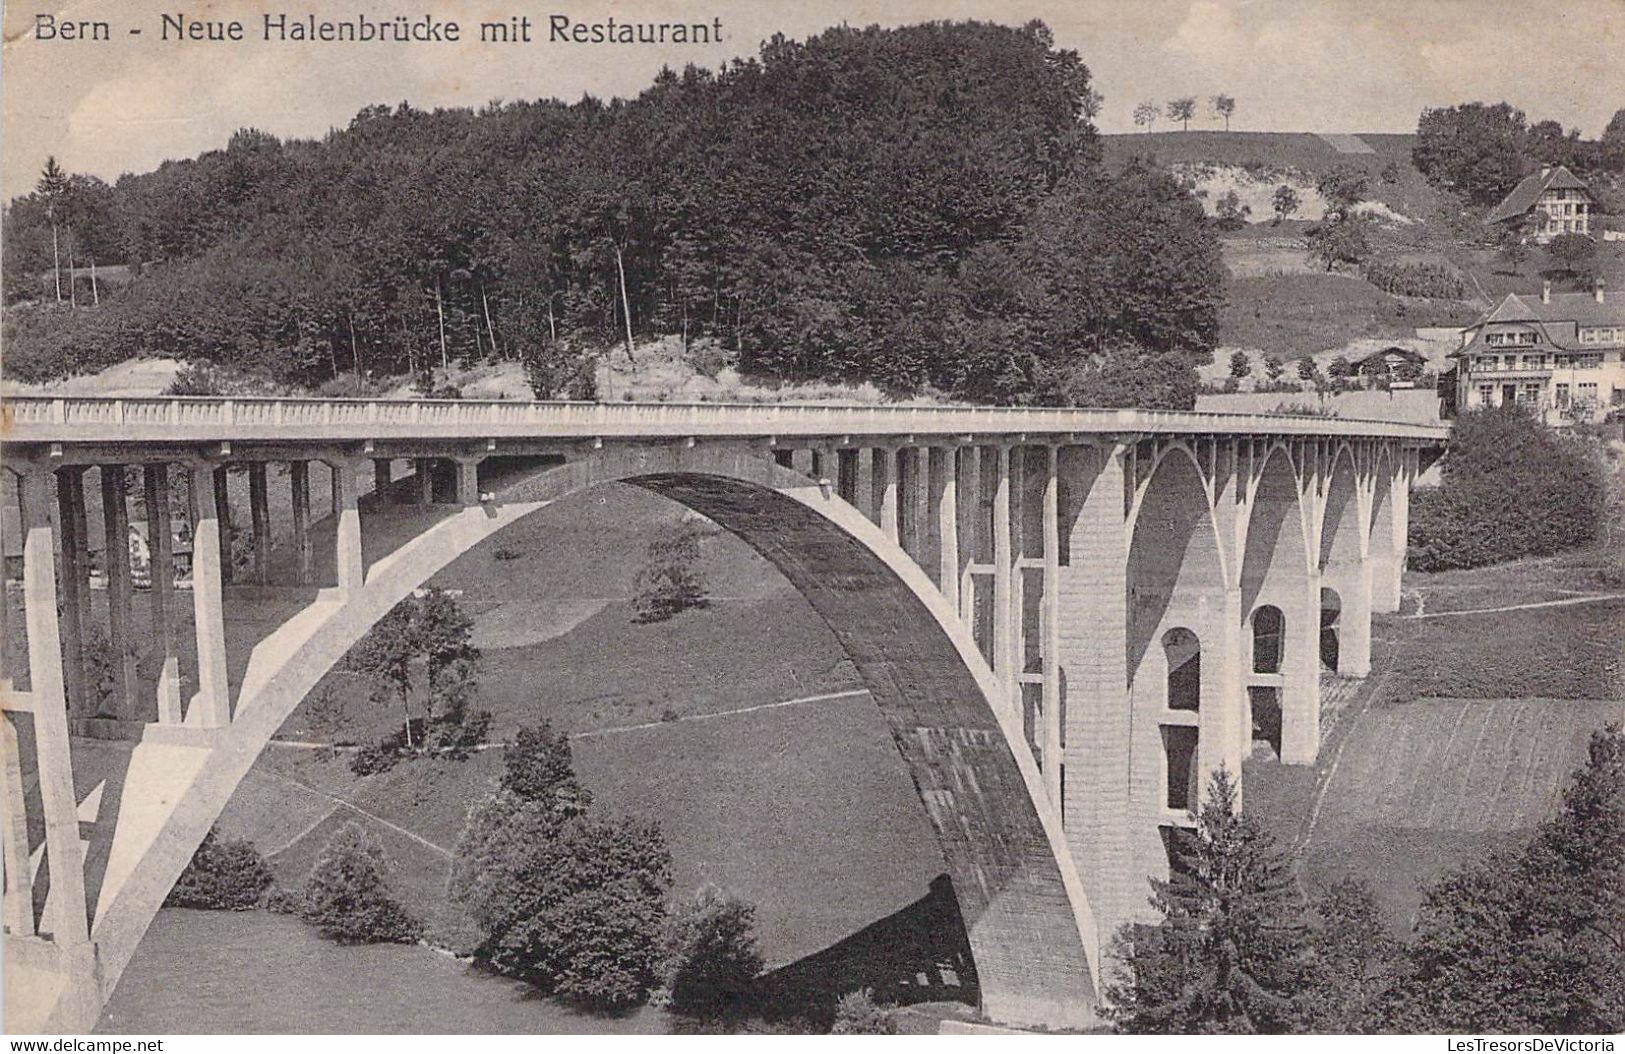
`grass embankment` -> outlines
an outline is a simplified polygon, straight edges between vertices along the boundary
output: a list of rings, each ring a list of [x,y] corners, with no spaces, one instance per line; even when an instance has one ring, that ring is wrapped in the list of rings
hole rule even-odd
[[[1420,900],[1420,886],[1475,856],[1525,839],[1551,812],[1570,773],[1582,762],[1589,732],[1625,716],[1625,601],[1611,600],[1478,613],[1480,608],[1564,602],[1614,591],[1614,556],[1586,552],[1439,575],[1407,575],[1405,615],[1378,616],[1373,629],[1373,671],[1327,735],[1317,765],[1293,769],[1263,759],[1247,764],[1247,805],[1284,840],[1302,847],[1302,880],[1311,889],[1346,875],[1369,881],[1396,932],[1407,932]]]

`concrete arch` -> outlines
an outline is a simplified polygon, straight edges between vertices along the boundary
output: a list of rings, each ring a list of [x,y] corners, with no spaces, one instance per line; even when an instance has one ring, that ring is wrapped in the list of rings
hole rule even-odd
[[[537,472],[498,490],[495,501],[447,517],[369,568],[361,588],[326,594],[259,644],[244,678],[232,723],[190,745],[157,740],[137,746],[137,765],[171,773],[173,808],[136,832],[122,826],[108,874],[114,890],[98,910],[94,938],[100,947],[100,987],[105,1000],[186,861],[270,737],[314,685],[392,606],[449,562],[531,512],[599,483],[629,482],[681,502],[734,532],[778,567],[831,626],[887,720],[941,845],[970,940],[986,1013],[997,1020],[1075,1028],[1092,1022],[1098,997],[1098,931],[1055,809],[1024,740],[1019,716],[952,608],[900,546],[857,510],[749,444],[612,447]]]
[[[1322,568],[1359,563],[1368,541],[1362,522],[1358,491],[1358,474],[1352,449],[1345,444],[1340,446],[1333,460],[1329,476],[1326,482],[1324,514],[1322,520],[1319,560]]]
[[[1251,612],[1264,596],[1276,596],[1286,590],[1300,586],[1310,569],[1305,533],[1306,519],[1303,513],[1297,476],[1285,446],[1276,445],[1269,452],[1254,484],[1241,567],[1242,612]]]
[[[1206,637],[1200,624],[1216,616],[1224,593],[1226,571],[1219,527],[1213,512],[1209,485],[1196,454],[1184,444],[1171,444],[1158,455],[1148,479],[1140,486],[1127,528],[1129,535],[1127,571],[1128,619],[1128,670],[1138,671],[1154,640],[1173,625],[1183,625]]]

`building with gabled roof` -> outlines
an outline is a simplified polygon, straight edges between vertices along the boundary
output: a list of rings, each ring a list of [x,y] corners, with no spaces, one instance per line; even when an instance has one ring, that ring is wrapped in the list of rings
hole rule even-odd
[[[1485,224],[1495,226],[1523,221],[1538,209],[1539,214],[1532,225],[1530,239],[1544,244],[1561,233],[1590,235],[1590,216],[1595,200],[1586,184],[1563,166],[1543,166],[1521,181],[1486,217]]]
[[[1456,360],[1456,406],[1463,410],[1512,404],[1527,406],[1553,425],[1601,419],[1614,408],[1625,407],[1625,301],[1609,300],[1600,279],[1591,292],[1553,293],[1548,281],[1538,298],[1509,294],[1496,307],[1461,332],[1461,344],[1450,356]]]

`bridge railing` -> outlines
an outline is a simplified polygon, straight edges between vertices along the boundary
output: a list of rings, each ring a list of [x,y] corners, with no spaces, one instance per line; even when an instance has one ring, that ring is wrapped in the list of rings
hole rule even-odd
[[[833,435],[1118,432],[1381,436],[1439,441],[1447,434],[1447,426],[1313,416],[1121,409],[1023,408],[936,405],[912,406],[722,403],[629,403],[206,397],[118,398],[22,396],[3,400],[3,436],[10,441],[71,441],[77,439],[162,439],[422,435],[509,435],[564,436],[679,434],[710,435]]]

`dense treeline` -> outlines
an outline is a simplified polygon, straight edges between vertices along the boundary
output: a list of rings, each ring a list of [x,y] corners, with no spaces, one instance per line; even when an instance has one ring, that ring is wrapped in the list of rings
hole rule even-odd
[[[454,360],[524,359],[545,394],[591,394],[583,349],[660,334],[713,338],[738,351],[744,368],[783,377],[870,378],[896,392],[928,388],[968,399],[1129,401],[1147,390],[1186,400],[1192,384],[1164,383],[1163,374],[1207,359],[1214,343],[1221,273],[1217,245],[1196,204],[1165,174],[1141,165],[1113,177],[1100,167],[1088,69],[1035,21],[1020,30],[980,23],[936,23],[893,30],[834,28],[801,44],[775,36],[756,57],[721,70],[666,71],[636,100],[493,104],[480,111],[370,107],[319,142],[283,142],[255,130],[238,131],[226,148],[107,185],[79,177],[50,211],[43,192],[13,201],[6,214],[6,299],[52,297],[52,223],[103,265],[120,259],[141,272],[93,311],[8,311],[9,367],[17,376],[48,377],[145,353],[256,368],[284,383],[319,385],[343,374],[422,374]]]
[[[1625,109],[1615,113],[1599,139],[1585,140],[1576,129],[1565,131],[1557,121],[1543,120],[1530,124],[1523,112],[1504,102],[1491,105],[1475,102],[1450,107],[1425,109],[1420,115],[1413,155],[1414,166],[1433,184],[1456,193],[1470,203],[1489,207],[1500,201],[1523,177],[1542,165],[1565,165],[1581,177],[1613,185],[1625,172]]]

